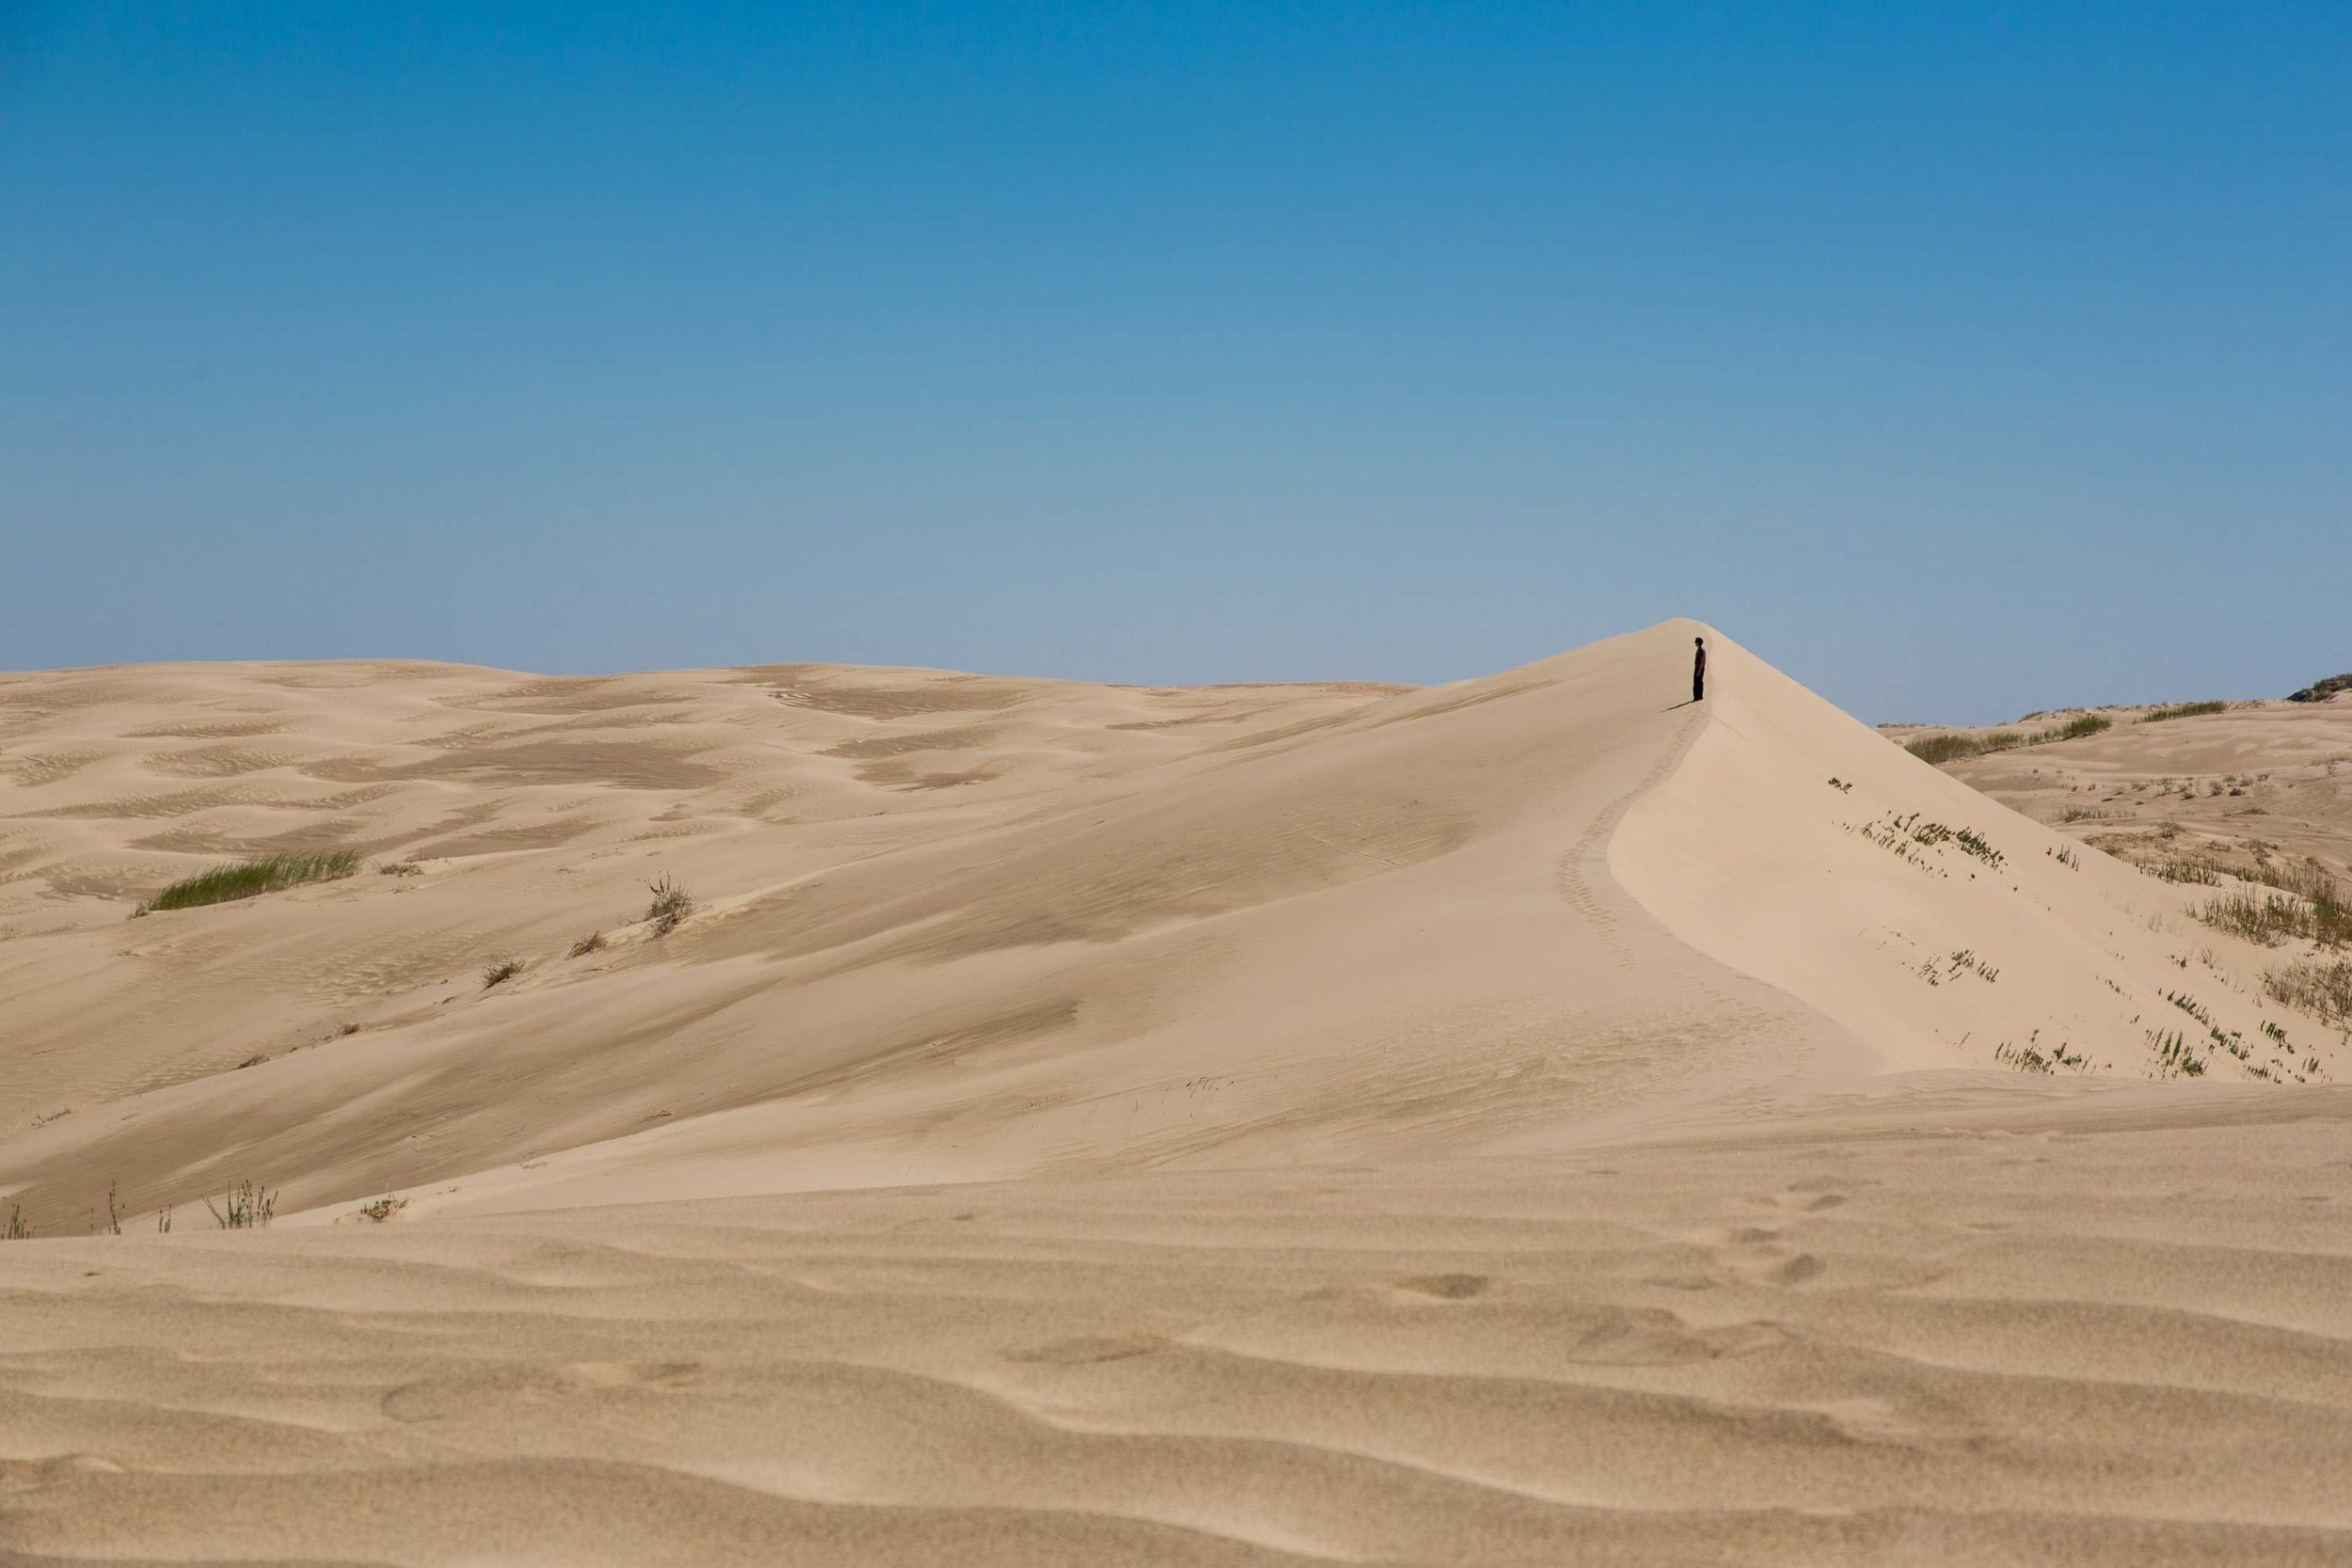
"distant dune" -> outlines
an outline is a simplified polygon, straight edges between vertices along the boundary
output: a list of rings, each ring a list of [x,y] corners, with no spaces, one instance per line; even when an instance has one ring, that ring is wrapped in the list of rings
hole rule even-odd
[[[2224,869],[2344,868],[2352,705],[2270,704],[1930,767],[1702,625],[1675,621],[1498,675],[1432,689],[1346,684],[1152,689],[813,665],[569,679],[411,662],[119,667],[0,678],[0,1197],[40,1240],[0,1245],[0,1551],[71,1560],[1053,1562],[2341,1561],[2352,1555],[2350,1040],[2267,981],[2279,965],[2335,955],[2228,933],[2196,918],[2225,883],[2148,876],[2161,833]],[[132,918],[165,885],[229,860],[341,848],[367,858],[354,876]],[[205,1204],[246,1179],[278,1195],[269,1231],[218,1231]],[[1685,704],[1691,639],[1709,639],[1709,700]],[[660,879],[693,901],[666,933],[644,917]]]
[[[2113,727],[2085,738],[1968,758],[1950,765],[1949,772],[2002,802],[2137,865],[2157,868],[2199,862],[2247,872],[2316,866],[2337,880],[2352,885],[2352,704],[2341,700],[2309,705],[2291,700],[2229,702],[2220,712],[2170,718],[2160,708],[2106,709]],[[1993,732],[1902,730],[1898,738],[1942,733],[1981,735]],[[2055,721],[2041,718],[2007,728],[2015,731]]]

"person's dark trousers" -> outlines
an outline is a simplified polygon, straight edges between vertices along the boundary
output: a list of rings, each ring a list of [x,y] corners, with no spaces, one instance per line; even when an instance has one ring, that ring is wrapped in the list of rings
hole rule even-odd
[[[1704,691],[1705,678],[1703,674],[1693,674],[1692,701],[1696,702],[1704,699]]]

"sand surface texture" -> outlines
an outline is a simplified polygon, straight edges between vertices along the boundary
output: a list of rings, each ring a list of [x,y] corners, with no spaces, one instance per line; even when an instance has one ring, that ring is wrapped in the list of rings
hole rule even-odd
[[[2213,886],[2166,882],[2000,800],[1918,761],[1713,633],[1710,701],[1687,705],[1687,621],[1458,686],[1137,689],[811,665],[563,681],[426,663],[150,667],[0,676],[0,1198],[38,1240],[0,1243],[0,1549],[17,1560],[358,1562],[2323,1562],[2352,1553],[2352,1044],[2265,990],[2270,969],[2316,955],[2228,936],[2195,918]],[[246,854],[353,847],[371,859],[358,875],[223,905],[128,916],[167,881]],[[2238,724],[2233,770],[2319,768],[2347,708]],[[273,1228],[218,1231],[206,1207],[246,1179],[278,1194]],[[661,877],[696,899],[666,934],[642,918]]]

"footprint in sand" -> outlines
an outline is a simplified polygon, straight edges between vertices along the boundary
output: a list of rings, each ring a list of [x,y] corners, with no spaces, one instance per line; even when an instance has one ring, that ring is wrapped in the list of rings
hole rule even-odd
[[[1790,1194],[1805,1195],[1810,1194],[1846,1192],[1854,1189],[1880,1186],[1877,1180],[1866,1178],[1822,1175],[1794,1182],[1787,1189]]]
[[[1441,1300],[1465,1300],[1483,1294],[1490,1288],[1491,1281],[1487,1276],[1461,1272],[1405,1278],[1394,1283],[1394,1290],[1410,1295]]]
[[[1826,1272],[1827,1265],[1819,1258],[1810,1254],[1799,1254],[1772,1270],[1767,1276],[1772,1282],[1786,1286],[1804,1284],[1819,1277]]]
[[[1718,1289],[1727,1281],[1706,1269],[1694,1268],[1664,1271],[1645,1277],[1644,1283],[1665,1289],[1692,1291]]]
[[[1752,1354],[1780,1346],[1790,1338],[1787,1331],[1769,1323],[1748,1322],[1701,1329],[1689,1324],[1677,1314],[1661,1308],[1606,1308],[1595,1314],[1590,1326],[1563,1352],[1565,1360],[1576,1365],[1645,1367],[1667,1367]]]
[[[1793,1184],[1783,1193],[1770,1197],[1747,1200],[1755,1207],[1771,1209],[1785,1212],[1820,1212],[1841,1206],[1850,1201],[1850,1196],[1839,1189],[1850,1184],[1834,1179],[1822,1178]]]
[[[37,1460],[1,1462],[0,1478],[4,1478],[9,1490],[30,1490],[58,1481],[76,1480],[88,1476],[129,1474],[129,1467],[112,1458],[86,1451],[76,1451]]]
[[[1098,1364],[1146,1355],[1163,1348],[1169,1342],[1160,1336],[1139,1334],[1124,1336],[1099,1336],[1080,1337],[1025,1349],[1005,1351],[1004,1358],[1017,1363],[1071,1366]]]
[[[594,1391],[630,1387],[675,1388],[695,1382],[701,1370],[699,1364],[691,1361],[648,1363],[592,1362],[574,1363],[556,1370],[556,1385],[570,1391]]]
[[[385,1416],[406,1425],[454,1418],[516,1403],[538,1403],[632,1389],[675,1389],[695,1382],[702,1369],[697,1362],[591,1362],[501,1368],[430,1378],[387,1389],[378,1403]]]

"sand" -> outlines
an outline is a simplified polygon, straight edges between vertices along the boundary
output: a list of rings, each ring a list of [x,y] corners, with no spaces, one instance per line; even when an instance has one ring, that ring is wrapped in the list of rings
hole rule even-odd
[[[2352,881],[2352,699],[2340,697],[2327,704],[2301,705],[2277,699],[2233,703],[2226,713],[2146,721],[2146,709],[2101,709],[2116,727],[2076,741],[2000,752],[1951,764],[1947,771],[2004,803],[2137,865],[2197,860],[2245,870],[2317,863],[2341,881]]]
[[[2196,922],[2207,888],[2164,883],[2079,840],[2084,820],[1928,768],[1708,628],[1679,621],[1459,686],[1139,689],[810,665],[564,680],[429,663],[164,666],[0,676],[0,1186],[40,1239],[0,1246],[0,1549],[23,1560],[455,1562],[2319,1562],[2352,1559],[2352,1041],[2264,995],[2264,971],[2286,958]],[[343,846],[403,866],[223,906],[126,917],[162,884],[237,853]],[[2352,705],[2230,714],[2233,769],[2320,768]],[[204,1200],[248,1178],[278,1194],[271,1229],[215,1230]],[[673,877],[699,907],[666,936],[644,923],[647,880]],[[1691,637],[1712,645],[1710,701],[1683,704]]]

